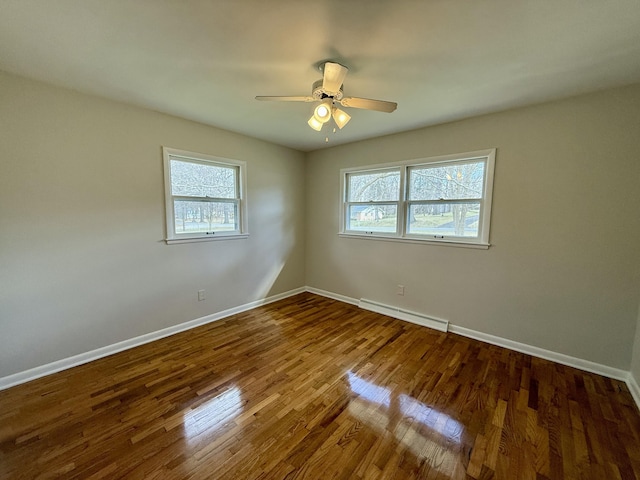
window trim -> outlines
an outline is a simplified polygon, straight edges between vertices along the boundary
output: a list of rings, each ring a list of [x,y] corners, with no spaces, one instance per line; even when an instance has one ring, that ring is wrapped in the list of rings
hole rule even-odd
[[[338,235],[342,237],[437,245],[471,248],[488,249],[490,245],[489,239],[494,177],[496,148],[455,154],[430,157],[356,167],[345,168],[340,170],[340,212],[339,219],[340,223]],[[426,238],[422,235],[406,233],[406,224],[410,205],[420,201],[409,201],[409,168],[442,163],[447,164],[464,163],[475,159],[486,159],[486,163],[483,181],[484,196],[480,199],[481,211],[479,222],[479,234],[476,240],[467,240],[463,237]],[[347,180],[348,174],[357,173],[364,173],[395,168],[400,168],[400,198],[398,202],[398,234],[347,230],[347,217],[348,205],[359,202],[347,202]],[[469,199],[474,201],[478,199]]]
[[[245,238],[249,236],[247,224],[246,175],[246,162],[242,161],[171,148],[163,146],[164,191],[165,201],[165,240],[166,244],[224,240]],[[179,195],[172,195],[170,162],[171,158],[184,160],[205,165],[214,165],[237,169],[237,181],[238,196],[234,198],[211,198],[207,197],[207,201],[237,204],[238,224],[238,229],[231,232],[197,232],[185,234],[175,234],[175,225],[174,200],[187,198],[191,201],[200,201],[202,197],[186,197]]]
[[[345,221],[343,224],[345,232],[354,232],[346,230],[346,214],[350,206],[362,205],[362,206],[385,205],[392,205],[396,206],[397,217],[396,232],[360,232],[364,235],[372,235],[380,237],[387,237],[394,238],[400,235],[402,228],[400,216],[402,209],[402,195],[399,191],[398,200],[369,201],[367,202],[348,202],[349,188],[349,184],[346,180],[349,174],[353,173],[364,174],[378,172],[382,170],[386,170],[390,171],[397,170],[400,176],[400,186],[403,186],[403,181],[404,169],[399,165],[394,167],[388,167],[350,171],[346,171],[343,176],[344,186],[343,214]]]

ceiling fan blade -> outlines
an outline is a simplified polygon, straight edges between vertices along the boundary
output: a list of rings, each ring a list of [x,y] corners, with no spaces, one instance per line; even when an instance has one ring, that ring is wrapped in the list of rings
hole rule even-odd
[[[341,105],[345,107],[349,107],[383,112],[390,113],[396,110],[398,103],[385,101],[354,97],[345,97],[340,100]]]
[[[323,89],[329,94],[337,94],[342,86],[344,80],[348,72],[347,67],[336,63],[327,62],[324,64]]]
[[[255,99],[262,101],[274,101],[295,102],[312,102],[317,100],[310,96],[256,96]]]

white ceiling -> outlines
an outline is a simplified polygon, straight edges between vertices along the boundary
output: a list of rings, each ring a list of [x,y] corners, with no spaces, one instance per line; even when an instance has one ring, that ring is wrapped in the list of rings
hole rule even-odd
[[[306,151],[615,86],[640,82],[640,0],[318,0],[313,2],[304,0],[0,0],[0,69],[74,89],[157,110]],[[399,107],[393,114],[351,109],[352,121],[341,131],[329,134],[329,144],[325,143],[325,133],[312,131],[307,124],[312,104],[261,102],[254,100],[255,95],[309,95],[314,81],[322,77],[316,65],[327,58],[346,65],[350,70],[344,84],[345,95],[395,101]]]

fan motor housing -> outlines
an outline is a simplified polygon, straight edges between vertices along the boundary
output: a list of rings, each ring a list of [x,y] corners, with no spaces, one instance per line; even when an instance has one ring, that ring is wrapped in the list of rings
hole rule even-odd
[[[341,100],[343,97],[343,91],[341,86],[340,90],[336,93],[330,92],[325,91],[323,87],[323,78],[313,83],[312,90],[312,97],[315,99],[320,101],[326,98],[331,98],[335,100]]]

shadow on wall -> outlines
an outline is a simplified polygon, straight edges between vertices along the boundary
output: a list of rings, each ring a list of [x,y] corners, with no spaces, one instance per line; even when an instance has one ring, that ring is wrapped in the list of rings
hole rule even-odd
[[[257,240],[261,245],[261,249],[264,253],[263,257],[253,264],[251,268],[256,278],[260,279],[252,298],[261,299],[280,293],[292,288],[286,281],[287,272],[285,270],[296,243],[294,215],[290,207],[287,215],[286,202],[283,191],[272,189],[255,193],[251,200],[257,196],[260,207],[259,216],[260,224],[265,228],[256,233]],[[284,288],[279,287],[279,279],[285,284]]]

